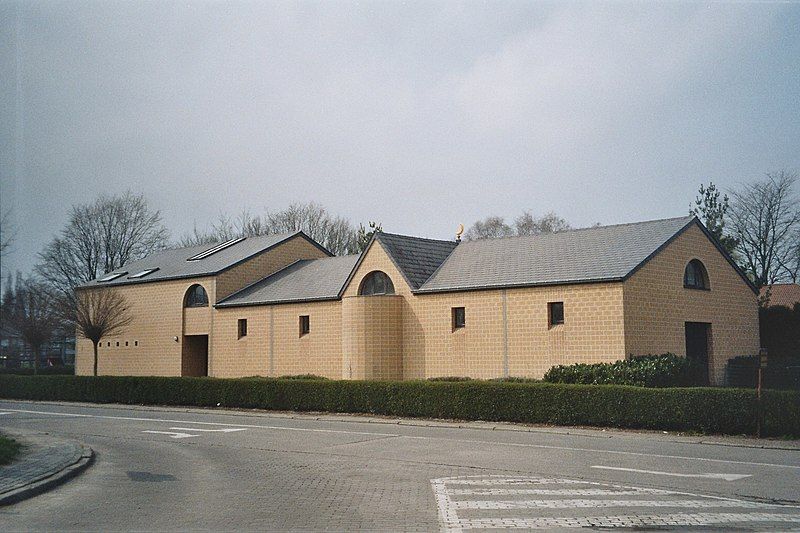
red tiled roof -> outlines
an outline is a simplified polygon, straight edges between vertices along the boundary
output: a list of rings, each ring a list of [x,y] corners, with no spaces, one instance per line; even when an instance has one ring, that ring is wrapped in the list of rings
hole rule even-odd
[[[770,286],[761,287],[761,296],[764,297],[768,288],[770,288],[770,296],[767,305],[768,307],[779,306],[784,306],[792,309],[796,303],[800,303],[800,284],[789,284],[774,284]]]

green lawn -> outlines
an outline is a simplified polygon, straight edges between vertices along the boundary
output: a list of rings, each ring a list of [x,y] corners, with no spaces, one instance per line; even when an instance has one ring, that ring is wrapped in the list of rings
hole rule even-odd
[[[21,448],[21,444],[10,438],[0,435],[0,465],[4,465],[10,463],[18,454]]]

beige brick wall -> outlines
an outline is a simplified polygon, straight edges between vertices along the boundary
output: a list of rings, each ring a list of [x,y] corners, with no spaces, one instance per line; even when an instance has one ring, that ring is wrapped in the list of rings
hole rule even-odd
[[[247,261],[220,274],[217,278],[217,302],[246,286],[252,284],[300,259],[311,259],[327,257],[324,252],[304,238],[298,235]]]
[[[117,287],[129,303],[134,320],[124,333],[112,338],[103,339],[99,352],[98,374],[123,375],[181,375],[181,368],[183,335],[212,334],[216,313],[211,307],[183,309],[183,301],[187,288],[198,282],[206,288],[211,303],[215,302],[250,284],[279,270],[299,259],[327,257],[321,250],[299,235],[215,277],[142,283]],[[76,373],[81,374],[92,374],[92,343],[81,338],[76,344]],[[227,349],[227,345],[214,342],[213,335],[209,342],[209,373],[213,372],[214,351],[216,346]]]
[[[123,332],[115,336],[102,339],[98,354],[98,375],[149,375],[178,376],[181,371],[181,338],[183,334],[183,303],[185,294],[189,287],[197,282],[203,285],[212,301],[214,297],[214,278],[207,277],[188,280],[178,280],[136,284],[100,290],[118,290],[126,300],[133,318],[132,324]],[[82,375],[92,375],[93,354],[91,342],[80,338],[76,344],[76,373]],[[188,309],[193,313],[190,327],[202,327],[203,315],[210,316],[210,308]],[[180,342],[174,341],[176,335]]]
[[[305,374],[309,373],[335,379],[342,377],[341,301],[325,301],[320,302],[224,308],[218,308],[215,313],[212,339],[213,355],[210,367],[210,374],[216,377],[275,376]],[[300,336],[299,318],[302,314],[310,317],[310,333]],[[238,319],[248,319],[248,336],[237,340]]]
[[[172,337],[210,332],[209,374],[217,377],[272,376],[312,373],[331,378],[415,379],[439,376],[467,376],[490,379],[504,375],[539,378],[553,365],[617,360],[629,355],[666,352],[685,354],[684,321],[711,322],[713,339],[713,379],[719,383],[727,357],[758,352],[757,298],[700,230],[693,226],[624,283],[618,282],[415,295],[380,244],[376,240],[339,301],[212,309],[182,309],[184,294],[195,279],[141,284],[119,288],[130,304],[135,320],[124,334],[104,340],[100,350],[100,374],[181,375],[181,344]],[[217,278],[201,278],[211,301],[219,300],[219,285],[224,278],[228,292],[269,274],[301,257],[316,257],[322,253],[303,239],[297,238]],[[394,282],[396,297],[358,297],[357,292],[363,277],[374,270],[384,271]],[[683,269],[691,258],[701,259],[710,273],[711,291],[683,289]],[[78,374],[91,374],[92,356],[91,343],[79,340],[76,359]],[[564,302],[565,324],[548,327],[548,302]],[[466,328],[452,331],[451,308],[466,308]],[[311,333],[299,336],[299,315],[310,315]],[[237,339],[238,319],[248,320],[248,336]]]
[[[725,364],[730,357],[758,353],[759,342],[757,297],[700,229],[696,226],[691,226],[623,284],[625,309],[626,353],[636,355],[670,352],[685,356],[685,322],[704,322],[712,324],[711,380],[718,384],[723,381]],[[705,291],[683,288],[683,277],[686,264],[695,257],[704,264],[708,272],[711,290]]]
[[[414,295],[399,271],[377,241],[367,254],[344,294],[345,298],[356,297],[361,280],[373,270],[383,270],[392,280],[397,294],[404,298],[401,306],[403,357],[402,366],[404,380],[442,376],[467,376],[479,378],[503,377],[507,364],[509,376],[541,377],[552,365],[616,360],[625,357],[621,283],[588,284],[561,286]],[[565,308],[565,325],[548,328],[547,302],[563,301]],[[467,327],[453,331],[451,321],[452,307],[465,307]],[[503,298],[506,308],[506,327],[503,320]]]
[[[402,312],[404,300],[402,296],[376,295],[374,296],[353,296],[344,298],[342,302],[342,377],[346,379],[364,379],[397,380],[403,379],[402,361],[403,355],[403,335]]]

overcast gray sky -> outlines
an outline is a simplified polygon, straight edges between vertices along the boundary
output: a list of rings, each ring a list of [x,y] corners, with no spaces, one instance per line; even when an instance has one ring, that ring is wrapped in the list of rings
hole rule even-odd
[[[276,210],[296,201],[316,201],[357,223],[378,219],[386,231],[451,239],[457,226],[494,213],[512,218],[527,208],[537,214],[553,210],[578,226],[685,215],[701,180],[729,187],[779,168],[800,169],[800,3],[371,2],[12,2],[0,0],[0,165],[3,208],[13,207],[19,237],[2,270],[30,269],[39,250],[64,223],[71,204],[91,200],[99,193],[144,192],[176,236],[216,218],[220,212]]]

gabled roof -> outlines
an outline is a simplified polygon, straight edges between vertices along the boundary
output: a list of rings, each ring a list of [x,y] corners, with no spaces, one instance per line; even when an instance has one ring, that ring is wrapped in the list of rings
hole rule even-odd
[[[359,256],[351,255],[310,260],[299,260],[280,271],[249,286],[220,301],[215,307],[231,307],[251,305],[330,300],[338,299],[347,280],[358,260]]]
[[[471,241],[461,243],[442,265],[416,292],[421,293],[493,288],[581,283],[622,280],[626,279],[689,226],[696,223],[706,234],[711,236],[694,216],[566,231],[552,234]],[[735,268],[741,273],[726,254],[722,252]],[[722,251],[712,236],[711,241]]]
[[[375,240],[379,241],[413,290],[418,289],[447,258],[458,245],[456,242],[430,239],[378,232],[375,236]]]
[[[783,284],[775,284],[761,287],[761,297],[764,298],[769,294],[769,299],[765,303],[766,307],[784,306],[790,309],[794,308],[795,304],[800,303],[800,285],[793,283],[787,283]]]
[[[79,287],[114,286],[187,278],[199,277],[218,274],[293,238],[304,238],[328,255],[333,254],[301,232],[267,235],[255,237],[248,237],[202,259],[189,261],[188,259],[213,247],[213,243],[209,244],[165,250],[128,264]],[[140,278],[129,279],[129,276],[152,269],[156,270]],[[115,273],[125,273],[117,278],[106,282],[98,281]]]

